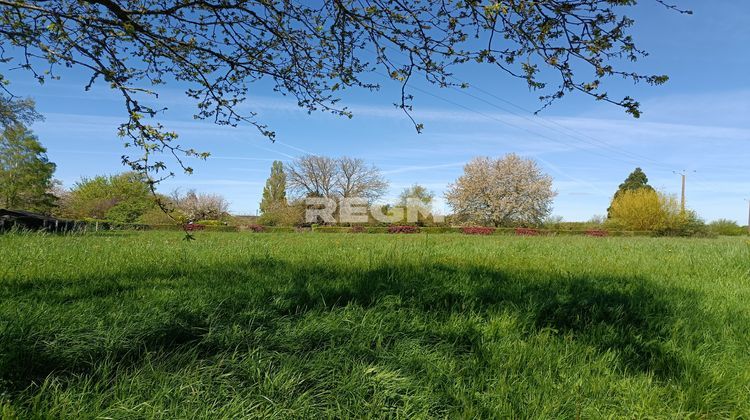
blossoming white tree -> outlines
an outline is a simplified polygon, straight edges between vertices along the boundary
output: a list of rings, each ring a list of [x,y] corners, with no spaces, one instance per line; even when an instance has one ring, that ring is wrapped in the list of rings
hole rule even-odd
[[[494,159],[487,157],[475,158],[464,167],[464,174],[451,184],[445,196],[455,215],[460,221],[477,224],[499,226],[540,224],[552,211],[552,201],[556,194],[552,189],[552,178],[542,172],[536,162],[530,159],[524,159],[515,154],[509,154],[502,158]]]

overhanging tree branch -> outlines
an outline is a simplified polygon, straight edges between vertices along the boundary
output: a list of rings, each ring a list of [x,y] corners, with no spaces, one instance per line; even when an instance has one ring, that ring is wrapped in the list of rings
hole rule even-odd
[[[184,157],[204,157],[208,155],[177,145],[177,135],[149,121],[165,109],[158,106],[158,88],[172,79],[186,85],[186,94],[197,102],[196,117],[228,125],[248,124],[273,141],[275,133],[259,120],[255,112],[242,107],[254,82],[269,80],[275,92],[295,98],[301,108],[351,117],[347,108],[339,106],[338,92],[350,88],[378,89],[380,85],[368,79],[375,72],[382,72],[401,84],[401,99],[395,104],[410,116],[412,98],[406,87],[416,76],[440,87],[453,86],[451,68],[470,62],[488,63],[513,76],[524,79],[531,89],[542,91],[543,108],[574,90],[621,107],[637,118],[640,114],[639,103],[629,96],[616,100],[604,88],[605,79],[615,76],[656,85],[666,82],[666,75],[644,75],[624,67],[644,55],[628,33],[634,22],[621,13],[635,2],[616,0],[491,0],[487,1],[373,0],[331,0],[315,3],[305,1],[173,0],[72,0],[26,1],[0,0],[0,60],[33,72],[39,81],[57,76],[57,69],[74,66],[90,72],[88,87],[100,79],[122,95],[128,120],[120,126],[120,134],[144,153],[141,158],[122,157],[134,169],[148,173],[165,172],[167,165],[156,156],[170,154],[187,173],[193,170],[182,161]],[[668,9],[688,13],[662,0],[654,0]],[[422,124],[412,120],[418,131]],[[397,65],[406,55],[408,62]]]

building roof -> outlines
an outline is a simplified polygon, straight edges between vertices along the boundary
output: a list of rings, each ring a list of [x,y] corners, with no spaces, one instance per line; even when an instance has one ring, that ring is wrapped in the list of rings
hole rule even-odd
[[[36,213],[20,210],[16,210],[0,209],[0,217],[5,217],[28,218],[41,219],[52,220],[56,219],[42,214]]]

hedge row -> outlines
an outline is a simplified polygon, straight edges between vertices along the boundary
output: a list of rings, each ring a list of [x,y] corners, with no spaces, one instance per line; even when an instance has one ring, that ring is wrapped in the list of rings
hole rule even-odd
[[[597,229],[579,230],[530,229],[528,228],[497,228],[475,227],[417,227],[418,233],[433,233],[437,234],[446,233],[456,233],[480,235],[505,235],[528,236],[592,236],[596,237],[609,236],[624,236],[628,237],[639,236],[652,236],[654,233],[647,231],[613,231]],[[315,232],[326,233],[400,233],[405,231],[404,227],[381,227],[359,226],[350,227],[336,226],[322,226],[311,229]]]
[[[315,226],[311,228],[298,228],[286,226],[272,226],[250,225],[245,226],[211,225],[200,225],[199,231],[224,232],[246,232],[269,233],[302,232],[339,233],[421,233],[433,234],[454,233],[473,235],[545,236],[591,236],[596,237],[615,236],[619,237],[624,236],[630,237],[637,236],[656,236],[655,232],[643,231],[615,231],[600,229],[574,230],[568,229],[505,228],[479,227],[444,227],[390,226]],[[185,226],[172,224],[156,225],[128,224],[118,224],[99,222],[99,230],[123,230],[127,229],[146,230],[182,231]],[[83,230],[94,230],[94,223],[87,221]]]

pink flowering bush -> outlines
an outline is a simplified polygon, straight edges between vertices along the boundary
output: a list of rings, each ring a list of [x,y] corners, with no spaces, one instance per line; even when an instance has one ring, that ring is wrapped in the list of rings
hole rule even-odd
[[[535,236],[539,235],[539,231],[537,229],[529,228],[516,228],[514,233],[518,236]]]
[[[492,227],[482,227],[474,226],[472,227],[463,227],[462,229],[462,233],[472,235],[492,235],[496,229]]]

